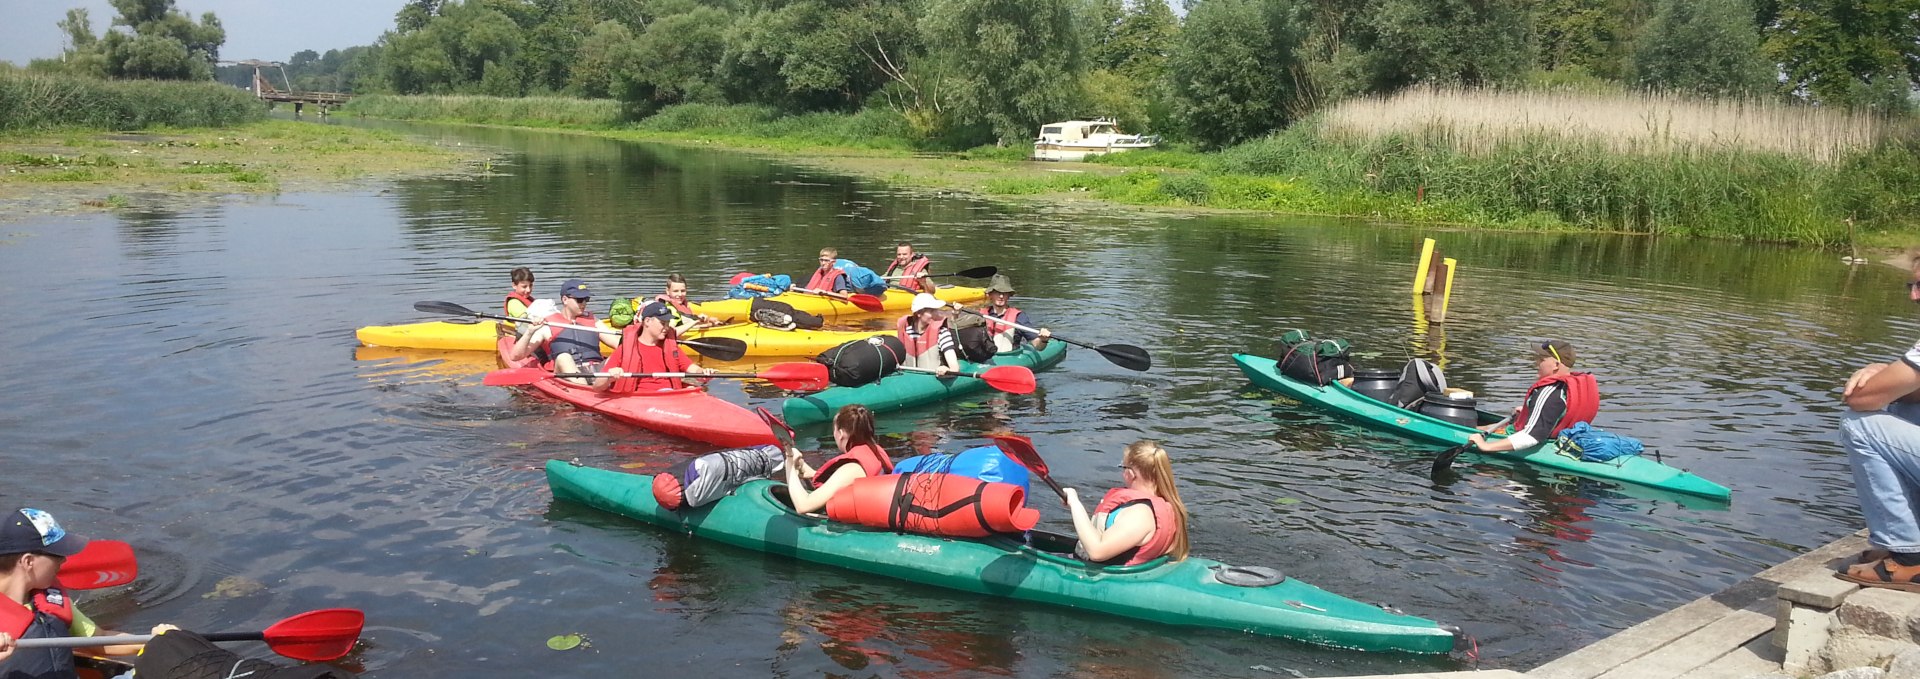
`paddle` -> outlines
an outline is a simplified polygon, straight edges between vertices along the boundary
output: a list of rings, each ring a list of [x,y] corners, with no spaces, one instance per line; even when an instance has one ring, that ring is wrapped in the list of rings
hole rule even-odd
[[[299,614],[280,621],[260,632],[223,632],[203,635],[207,640],[217,642],[264,640],[273,651],[285,657],[306,661],[329,661],[342,657],[351,651],[364,626],[364,613],[353,609],[322,609]],[[155,635],[129,635],[110,636],[38,638],[17,640],[16,645],[21,648],[68,648],[149,643]]]
[[[1066,500],[1066,494],[1061,486],[1050,477],[1050,471],[1046,463],[1039,455],[1029,438],[1023,436],[1007,434],[990,436],[1000,450],[1038,476],[1064,500]]]
[[[783,451],[793,450],[796,448],[794,440],[794,432],[783,420],[763,406],[756,406],[755,411],[762,421],[767,424],[776,440],[781,446]]]
[[[548,378],[560,377],[575,378],[630,377],[691,378],[763,379],[782,389],[794,391],[816,391],[826,388],[829,380],[829,369],[823,364],[808,362],[793,362],[773,365],[757,373],[722,373],[704,374],[683,372],[627,373],[617,375],[607,372],[573,373],[555,374],[543,368],[515,368],[498,370],[488,373],[483,379],[483,384],[490,386],[519,386],[532,384]]]
[[[1448,472],[1453,461],[1465,453],[1474,451],[1477,449],[1471,442],[1443,450],[1435,459],[1431,468],[1430,476],[1438,476]],[[1497,430],[1509,423],[1513,418],[1509,416],[1495,423],[1494,429]]]
[[[1110,344],[1097,346],[1054,335],[1049,339],[1095,350],[1115,365],[1134,371],[1145,371],[1151,368],[1151,356],[1147,351],[1137,346],[1122,344]],[[1004,324],[1019,330],[1038,333],[1039,330],[1004,320],[989,318],[982,312],[956,305],[952,307],[964,313],[987,318],[989,324]]]
[[[414,303],[415,310],[423,312],[547,325],[555,327],[583,330],[604,334],[621,334],[620,330],[590,326],[551,322],[474,311],[458,304],[441,301],[423,301]],[[676,341],[698,348],[705,357],[720,361],[736,361],[746,356],[747,345],[745,341],[733,338],[708,338],[704,339],[681,339]]]
[[[973,377],[985,380],[990,387],[1005,392],[1019,394],[1028,394],[1035,390],[1037,386],[1032,370],[1024,366],[997,366],[979,373],[969,373],[962,371],[948,372],[949,376]],[[937,370],[900,365],[897,369],[906,371],[935,374]]]
[[[958,271],[953,273],[925,274],[917,276],[883,276],[882,278],[890,280],[899,280],[923,277],[948,277],[953,276],[969,278],[989,278],[999,272],[996,266],[979,266]]]
[[[136,578],[138,572],[135,556],[131,546],[124,542],[109,540],[91,540],[82,550],[64,561],[56,575],[61,588],[76,590],[90,590],[127,584]]]
[[[794,287],[788,291],[817,295],[848,302],[861,309],[868,312],[886,312],[884,301],[879,297],[874,295],[861,293],[837,293],[828,291]]]

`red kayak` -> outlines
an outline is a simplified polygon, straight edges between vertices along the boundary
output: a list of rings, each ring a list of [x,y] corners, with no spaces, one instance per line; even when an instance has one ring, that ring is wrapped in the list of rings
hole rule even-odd
[[[699,387],[653,392],[617,394],[598,392],[557,379],[545,379],[530,386],[545,395],[573,404],[580,408],[654,431],[731,448],[778,443],[767,426],[756,414],[740,406],[711,395]],[[509,359],[513,343],[512,337],[500,338],[498,349],[502,364],[509,368],[534,367],[538,364],[532,359],[513,361]]]

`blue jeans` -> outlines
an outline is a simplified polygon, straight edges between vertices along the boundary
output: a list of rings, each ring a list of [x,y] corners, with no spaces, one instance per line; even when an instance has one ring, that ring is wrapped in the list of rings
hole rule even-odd
[[[1845,414],[1841,426],[1841,443],[1847,452],[1863,514],[1869,529],[1869,542],[1874,546],[1901,553],[1920,552],[1920,404],[1895,403],[1883,411],[1867,413],[1850,411]]]

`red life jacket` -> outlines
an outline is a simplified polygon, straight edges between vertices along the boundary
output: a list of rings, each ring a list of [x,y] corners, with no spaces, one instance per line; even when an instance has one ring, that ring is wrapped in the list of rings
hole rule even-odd
[[[1596,380],[1589,372],[1576,372],[1568,374],[1548,376],[1537,381],[1527,390],[1528,398],[1523,400],[1522,408],[1515,416],[1514,423],[1525,423],[1528,418],[1527,404],[1531,402],[1531,396],[1535,390],[1557,382],[1565,384],[1567,397],[1567,409],[1560,421],[1555,424],[1551,432],[1554,436],[1580,422],[1590,422],[1597,414],[1599,399]]]
[[[845,272],[837,267],[824,270],[816,270],[805,287],[810,289],[831,292],[835,290],[835,282],[846,277]]]
[[[1114,512],[1127,505],[1139,502],[1146,502],[1152,510],[1155,527],[1147,542],[1124,552],[1110,561],[1122,561],[1119,565],[1128,566],[1141,564],[1164,555],[1171,549],[1180,526],[1172,504],[1159,496],[1127,488],[1114,488],[1106,494],[1095,510],[1095,514]]]
[[[627,372],[640,373],[665,372],[684,372],[692,363],[679,348],[670,331],[658,346],[648,347],[640,342],[638,336],[642,323],[632,323],[622,330],[622,340],[613,357],[605,367],[610,368],[617,367]],[[609,388],[610,392],[623,393],[683,388],[684,384],[680,378],[650,378],[617,378]]]
[[[70,626],[74,618],[73,600],[57,587],[34,592],[31,601],[33,609],[50,615]],[[0,632],[4,632],[17,638],[26,632],[33,622],[34,613],[25,607],[0,603]]]
[[[993,308],[990,304],[982,313],[989,331],[995,334],[1018,331],[1008,323],[1016,322],[1022,312],[1018,308],[1008,305],[1005,312],[1000,314],[995,313]]]
[[[901,265],[897,260],[890,262],[889,267],[883,275],[888,277],[895,276],[906,276],[894,283],[911,291],[917,292],[922,291],[921,282],[918,278],[930,265],[930,260],[923,254],[916,253],[905,265]]]
[[[530,307],[535,300],[531,293],[520,293],[516,291],[508,294],[503,302],[503,310],[506,315],[513,316],[515,315],[510,306],[512,301],[517,300],[523,304],[523,307]]]
[[[945,320],[936,320],[916,338],[910,335],[909,328],[916,318],[916,314],[910,314],[902,317],[896,324],[897,337],[906,349],[906,356],[916,358],[930,349],[938,347],[940,334],[945,328]]]
[[[892,473],[893,467],[892,461],[884,450],[874,445],[860,444],[840,455],[833,458],[817,469],[811,481],[817,487],[830,478],[833,471],[843,464],[852,463],[861,467],[868,477],[874,477]]]
[[[556,357],[552,345],[565,334],[572,342],[582,345],[584,349],[574,353],[577,361],[596,361],[604,358],[599,349],[599,334],[595,332],[549,326],[547,339],[542,345],[542,353],[550,363]],[[551,315],[544,319],[551,323],[561,323],[584,326],[593,326],[597,321],[589,312],[573,319],[568,319],[561,312]]]
[[[687,302],[676,302],[663,293],[654,297],[655,301],[663,303],[673,310],[680,314],[687,316],[693,316],[695,313]]]

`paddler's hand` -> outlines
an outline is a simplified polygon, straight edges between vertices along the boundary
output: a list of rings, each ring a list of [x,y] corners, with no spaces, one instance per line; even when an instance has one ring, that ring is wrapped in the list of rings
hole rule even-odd
[[[158,636],[166,633],[166,632],[179,630],[180,628],[172,624],[163,623],[154,626],[150,632],[151,635]]]
[[[627,374],[622,368],[616,367],[605,368],[604,372],[611,377],[621,377]]]
[[[938,377],[945,377],[953,373],[953,369],[944,365],[935,368],[934,374]]]
[[[11,654],[15,647],[15,639],[9,634],[0,631],[0,662],[4,662]]]
[[[1843,390],[1843,399],[1851,397],[1856,390],[1862,386],[1876,374],[1888,367],[1888,364],[1871,364],[1854,372],[1847,381]]]
[[[1468,436],[1468,443],[1472,445],[1478,450],[1485,451],[1486,438],[1480,433],[1476,433]]]
[[[1050,329],[1042,327],[1037,334],[1037,338],[1043,340],[1050,339],[1051,335]]]

